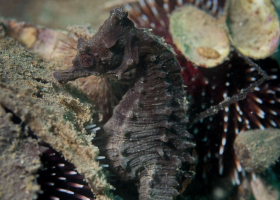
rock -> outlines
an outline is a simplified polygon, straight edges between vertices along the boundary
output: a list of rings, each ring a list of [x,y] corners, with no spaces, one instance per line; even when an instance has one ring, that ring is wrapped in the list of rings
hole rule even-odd
[[[252,130],[241,132],[236,138],[234,144],[234,148],[236,155],[239,160],[241,165],[246,171],[253,172],[262,172],[270,166],[275,163],[280,155],[280,145],[279,147],[280,139],[280,129],[269,128],[262,130]]]

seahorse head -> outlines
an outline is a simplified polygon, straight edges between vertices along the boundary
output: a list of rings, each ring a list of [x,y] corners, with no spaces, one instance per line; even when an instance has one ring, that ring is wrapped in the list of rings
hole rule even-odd
[[[74,80],[78,78],[93,75],[114,74],[118,73],[116,69],[122,64],[125,54],[124,50],[127,43],[126,37],[134,26],[133,22],[127,18],[128,14],[127,11],[122,8],[116,8],[110,12],[110,16],[99,29],[97,33],[88,41],[86,41],[82,38],[79,38],[77,47],[78,51],[76,56],[72,62],[73,66],[68,69],[54,72],[53,77],[59,82],[64,84],[71,80]]]

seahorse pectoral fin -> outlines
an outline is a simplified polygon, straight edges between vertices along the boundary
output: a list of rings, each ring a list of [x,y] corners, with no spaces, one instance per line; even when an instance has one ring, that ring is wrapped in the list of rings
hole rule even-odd
[[[66,84],[69,81],[74,80],[78,78],[89,76],[94,74],[91,73],[85,70],[81,69],[77,69],[77,68],[73,66],[65,70],[61,70],[53,72],[53,78],[58,82],[62,84]]]

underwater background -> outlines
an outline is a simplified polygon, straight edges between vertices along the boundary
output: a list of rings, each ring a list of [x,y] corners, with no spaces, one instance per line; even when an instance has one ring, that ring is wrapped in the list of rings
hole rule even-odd
[[[244,199],[269,200],[280,199],[280,167],[278,158],[280,153],[280,128],[279,35],[279,22],[280,0],[240,0],[236,1],[210,0],[117,0],[86,0],[82,1],[62,0],[37,1],[32,0],[0,0],[0,183],[0,199],[138,199],[137,180],[122,181],[118,174],[113,173],[102,150],[103,125],[112,117],[113,110],[131,86],[135,76],[134,70],[126,73],[120,82],[114,77],[95,77],[81,78],[63,85],[56,82],[52,75],[53,71],[68,69],[77,52],[77,45],[79,36],[89,41],[110,14],[110,10],[115,6],[125,6],[136,27],[150,29],[172,47],[182,68],[181,73],[186,94],[188,124],[187,131],[194,135],[196,168],[191,182],[183,182],[180,194],[175,199],[201,200]],[[235,101],[216,112],[209,117],[202,111],[227,100],[237,94]],[[252,90],[243,98],[240,94],[251,86]],[[263,83],[257,82],[267,75]]]

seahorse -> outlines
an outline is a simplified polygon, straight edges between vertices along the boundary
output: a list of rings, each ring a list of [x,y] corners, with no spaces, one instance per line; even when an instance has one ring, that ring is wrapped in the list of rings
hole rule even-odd
[[[122,8],[115,8],[110,12],[110,16],[99,29],[97,33],[87,42],[81,37],[78,41],[78,53],[72,62],[73,66],[66,70],[53,72],[53,77],[59,82],[64,84],[71,80],[92,75],[103,76],[115,74],[120,80],[125,72],[135,69],[135,78],[130,88],[113,111],[113,115],[104,126],[103,142],[106,156],[109,160],[110,169],[120,176],[124,180],[133,180],[138,185],[139,200],[156,199],[174,199],[184,187],[185,183],[189,183],[194,175],[195,155],[193,137],[186,129],[188,122],[186,115],[187,107],[182,77],[180,73],[181,69],[174,52],[162,39],[152,34],[146,29],[138,29],[128,17],[127,11]]]

